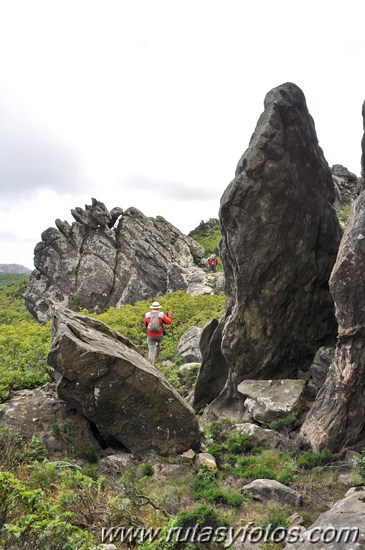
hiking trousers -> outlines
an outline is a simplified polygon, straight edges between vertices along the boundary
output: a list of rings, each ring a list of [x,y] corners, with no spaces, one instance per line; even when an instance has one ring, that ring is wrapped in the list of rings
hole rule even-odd
[[[157,358],[159,354],[163,337],[162,335],[160,336],[153,337],[149,336],[147,337],[148,347],[149,351],[148,358],[150,362],[154,365]]]

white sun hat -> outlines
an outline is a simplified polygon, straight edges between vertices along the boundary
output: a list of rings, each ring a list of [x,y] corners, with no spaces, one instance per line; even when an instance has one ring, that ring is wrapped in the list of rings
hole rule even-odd
[[[152,309],[157,309],[161,308],[161,306],[159,302],[153,302],[151,306],[149,307]]]

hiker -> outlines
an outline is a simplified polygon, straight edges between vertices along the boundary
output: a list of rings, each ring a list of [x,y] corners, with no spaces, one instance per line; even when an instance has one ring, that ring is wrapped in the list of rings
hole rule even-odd
[[[163,324],[171,325],[172,321],[172,312],[170,309],[167,315],[160,310],[161,308],[159,302],[154,301],[150,307],[151,311],[146,313],[144,319],[144,327],[147,332],[147,338],[149,353],[148,358],[153,365],[159,354],[164,332],[163,329]]]
[[[211,271],[215,271],[219,261],[215,254],[212,254],[209,258],[207,263],[208,265],[208,269]]]

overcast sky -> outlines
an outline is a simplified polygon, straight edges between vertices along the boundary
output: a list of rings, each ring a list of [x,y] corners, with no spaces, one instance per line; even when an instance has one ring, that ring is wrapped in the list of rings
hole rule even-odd
[[[69,209],[91,203],[91,196],[104,202],[108,208],[135,206],[148,216],[161,215],[186,233],[208,218],[217,217],[220,197],[233,177],[237,162],[246,149],[263,107],[264,97],[269,90],[285,82],[294,82],[304,91],[309,110],[315,122],[319,142],[329,164],[342,164],[357,175],[361,173],[362,104],[365,98],[365,35],[364,31],[365,9],[363,0],[308,0],[302,3],[291,0],[98,0],[0,0],[0,263],[18,263],[33,268],[33,250],[43,231],[60,218],[73,222]]]

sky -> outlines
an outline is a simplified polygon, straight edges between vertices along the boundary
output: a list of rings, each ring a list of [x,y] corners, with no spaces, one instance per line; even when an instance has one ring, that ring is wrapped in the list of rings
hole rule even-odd
[[[342,164],[357,175],[361,174],[362,105],[365,99],[365,34],[363,30],[365,7],[363,0],[308,0],[302,3],[289,0],[46,0],[0,0],[0,263],[17,263],[33,269],[33,250],[43,231],[54,224],[56,217],[72,223],[71,208],[91,203],[92,196],[105,203],[108,208],[135,206],[147,216],[161,215],[186,234],[203,220],[218,217],[220,197],[234,176],[237,163],[247,147],[263,107],[265,95],[271,89],[286,82],[294,82],[302,89],[315,124],[319,142],[329,165]]]

